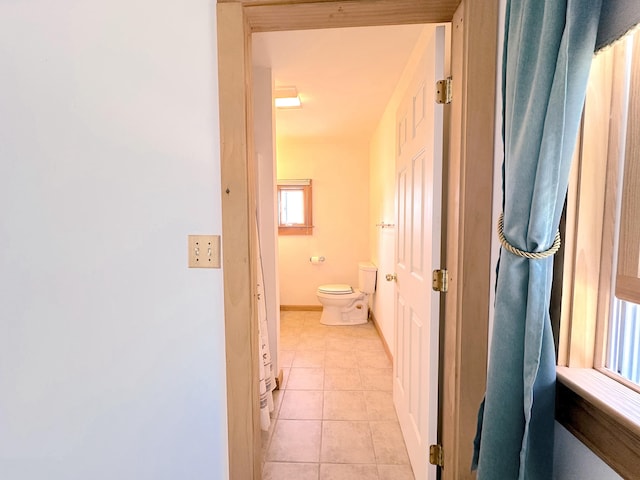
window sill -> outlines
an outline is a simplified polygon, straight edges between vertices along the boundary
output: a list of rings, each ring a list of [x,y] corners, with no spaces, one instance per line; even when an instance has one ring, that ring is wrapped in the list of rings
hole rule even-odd
[[[634,478],[640,470],[640,393],[634,391],[594,369],[586,369],[557,367],[556,419],[619,474],[625,478]]]
[[[278,226],[278,235],[313,235],[313,226]]]

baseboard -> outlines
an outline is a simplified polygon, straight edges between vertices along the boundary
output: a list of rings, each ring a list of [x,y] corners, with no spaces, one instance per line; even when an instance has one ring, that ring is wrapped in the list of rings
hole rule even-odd
[[[370,313],[371,319],[379,335],[383,345],[383,347],[391,363],[393,364],[393,356],[389,347],[380,328],[378,323],[372,310],[370,310]]]
[[[320,305],[280,305],[280,311],[322,311],[322,306]]]
[[[280,369],[278,374],[275,378],[276,388],[274,389],[280,389],[283,383],[283,371],[284,370]]]

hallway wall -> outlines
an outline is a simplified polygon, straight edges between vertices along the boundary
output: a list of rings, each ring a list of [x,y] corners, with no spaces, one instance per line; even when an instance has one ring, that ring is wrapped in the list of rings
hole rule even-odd
[[[3,69],[0,94],[0,478],[18,480],[119,479],[128,480],[223,479],[228,477],[222,270],[187,269],[187,234],[221,232],[215,2],[204,0],[181,2],[167,0],[55,1],[35,0],[28,2],[0,2],[0,63]]]
[[[560,424],[556,421],[555,428],[554,461],[553,480],[621,480],[622,478],[574,436]]]
[[[282,305],[319,305],[315,291],[320,284],[345,283],[357,287],[358,277],[358,261],[369,261],[368,215],[369,181],[368,148],[366,140],[336,139],[298,139],[277,138],[277,178],[282,179],[312,178],[313,212],[313,235],[291,236],[279,235],[279,259],[280,301]],[[309,261],[310,256],[323,256],[327,259],[322,264],[312,265]]]

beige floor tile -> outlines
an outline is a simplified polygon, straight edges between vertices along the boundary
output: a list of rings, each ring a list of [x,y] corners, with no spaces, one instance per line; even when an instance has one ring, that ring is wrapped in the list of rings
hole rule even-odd
[[[322,336],[326,336],[332,332],[331,327],[321,324],[318,319],[316,320],[305,320],[302,327],[302,334],[312,334]]]
[[[294,390],[323,390],[324,374],[324,368],[291,368],[286,388]]]
[[[356,356],[357,362],[359,367],[364,368],[391,368],[392,364],[384,351],[379,352],[363,351],[357,351]]]
[[[378,474],[376,465],[361,465],[339,464],[320,464],[320,480],[378,480]]]
[[[317,323],[319,324],[322,312],[320,310],[316,311],[308,311],[304,312],[304,315],[305,323]]]
[[[304,328],[303,323],[297,320],[295,321],[281,322],[280,338],[290,336],[299,336]]]
[[[288,319],[281,323],[281,333],[287,334],[299,334],[304,327],[304,321],[300,319]]]
[[[323,349],[326,345],[326,339],[329,338],[329,334],[325,329],[317,327],[304,327],[301,331],[301,339],[307,338],[311,338],[319,340],[324,340]]]
[[[333,367],[331,368],[326,368],[325,373],[324,390],[362,390],[363,386],[358,369],[354,368],[345,368]]]
[[[409,465],[378,465],[379,480],[414,480],[413,471]]]
[[[358,366],[356,354],[357,353],[353,352],[339,351],[327,350],[325,356],[325,367],[332,368],[338,367],[339,368],[355,368]]]
[[[339,340],[348,340],[353,342],[354,338],[355,338],[353,332],[349,326],[336,326],[328,331],[326,336],[328,339]]]
[[[287,367],[291,367],[292,362],[295,354],[295,350],[280,350],[278,357],[278,361],[279,365],[280,368]]]
[[[354,343],[352,338],[342,338],[328,337],[326,340],[326,350],[330,350],[346,352],[354,352]],[[336,328],[341,328],[340,326]]]
[[[392,368],[360,368],[360,374],[362,382],[362,386],[364,390],[369,390],[392,391]]]
[[[353,326],[351,332],[352,336],[359,338],[380,338],[376,328],[375,327],[372,322],[367,322],[369,323]]]
[[[359,338],[355,339],[355,346],[358,351],[373,351],[377,352],[381,351],[384,352],[384,348],[382,343],[379,337],[371,337],[367,338]]]
[[[376,459],[377,464],[409,464],[409,461],[406,448],[398,422],[379,422],[370,422],[370,425],[373,441]]]
[[[295,350],[300,342],[300,335],[287,335],[281,336],[279,344],[280,348],[287,350]]]
[[[304,320],[306,312],[302,311],[285,311],[281,313],[281,325],[290,323],[295,324],[302,323]]]
[[[382,391],[363,391],[369,421],[370,420],[376,420],[380,421],[384,420],[391,421],[397,421],[397,416],[393,402],[393,396],[392,392]]]
[[[326,347],[327,351],[335,351],[343,353],[355,353],[353,342],[353,338],[347,335],[337,335],[327,335],[326,340]],[[347,348],[350,346],[352,348]]]
[[[292,363],[292,367],[304,367],[323,368],[325,365],[325,350],[297,350]]]
[[[321,426],[321,422],[313,420],[285,420],[281,419],[277,421],[273,435],[266,456],[266,461],[287,462],[318,462],[320,450]]]
[[[375,456],[372,443],[371,434],[368,422],[338,421],[323,421],[322,432],[321,463],[363,463],[370,464],[375,463]]]
[[[319,480],[319,464],[291,463],[266,462],[263,469],[262,480]]]
[[[363,392],[359,391],[324,391],[323,420],[368,420],[365,399]]]
[[[299,340],[296,346],[296,350],[326,350],[326,339],[322,336],[301,335]]]
[[[364,355],[367,354],[371,354],[375,356],[379,356],[379,360],[383,362],[382,358],[386,359],[385,366],[376,366],[370,365],[373,368],[391,368],[392,366],[391,362],[388,358],[386,351],[382,348],[372,348],[367,350],[359,349],[358,352],[360,352]],[[362,365],[363,367],[367,367],[368,365]]]
[[[283,374],[283,379],[282,384],[280,387],[281,391],[287,388],[287,385],[290,373],[290,367],[284,367],[282,368]]]
[[[284,395],[279,415],[279,418],[284,419],[317,420],[322,419],[323,411],[323,392],[310,390],[295,390],[287,389]]]

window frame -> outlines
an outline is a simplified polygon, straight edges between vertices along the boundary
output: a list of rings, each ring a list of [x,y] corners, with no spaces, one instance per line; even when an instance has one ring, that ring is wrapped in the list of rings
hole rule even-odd
[[[640,202],[640,162],[625,162],[620,209],[619,234],[615,291],[618,298],[635,303],[640,305],[640,268],[639,264],[640,254],[640,223],[637,219],[637,208]],[[636,32],[634,42],[633,61],[636,68],[631,72],[627,136],[625,148],[625,158],[632,158],[637,159],[640,155],[640,121],[638,117],[640,110],[640,34]]]
[[[313,235],[312,205],[312,179],[282,180],[277,180],[277,194],[278,218],[278,235]],[[280,200],[282,191],[290,191],[292,190],[300,190],[303,192],[304,210],[304,223],[293,225],[280,223]]]
[[[558,358],[558,382],[556,402],[556,419],[623,477],[630,478],[640,470],[640,389],[605,368],[611,294],[613,290],[613,272],[616,231],[616,203],[621,180],[620,158],[626,151],[626,106],[628,98],[623,93],[625,89],[620,71],[627,59],[630,39],[626,39],[598,54],[593,64],[568,193],[563,276],[561,284],[554,287],[563,290]],[[636,57],[640,60],[640,34],[636,35]]]

